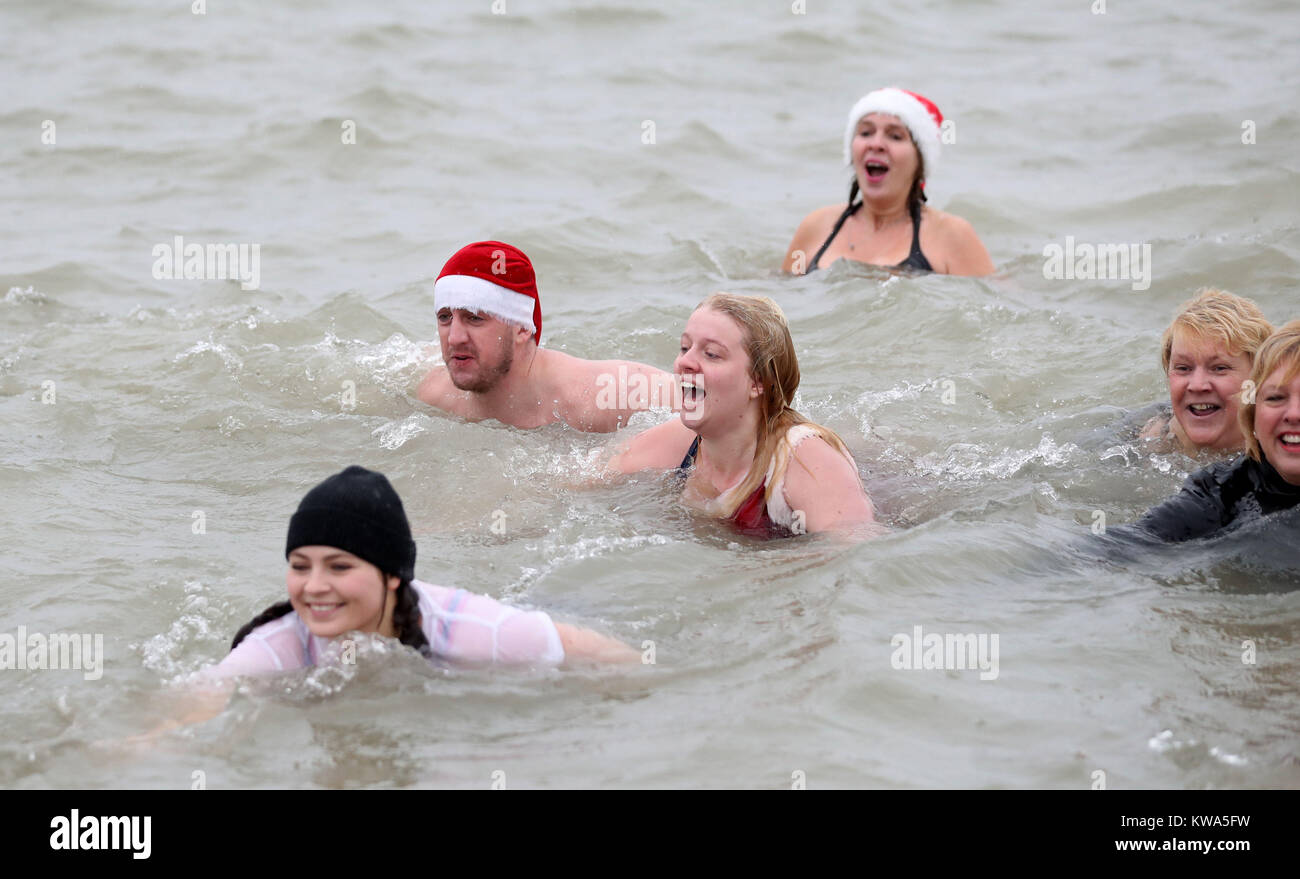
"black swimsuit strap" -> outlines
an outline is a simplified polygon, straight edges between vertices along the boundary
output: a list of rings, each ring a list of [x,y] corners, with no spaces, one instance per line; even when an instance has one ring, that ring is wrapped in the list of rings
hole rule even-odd
[[[932,265],[922,251],[920,242],[921,205],[919,201],[913,203],[910,208],[913,224],[913,236],[911,248],[907,259],[894,268],[924,272],[933,272]]]
[[[679,471],[684,471],[688,470],[694,465],[700,442],[700,437],[697,435],[695,439],[683,460],[679,466]]]
[[[919,201],[911,203],[910,212],[913,223],[913,236],[911,248],[908,259],[909,262],[913,257],[921,255],[919,233],[921,217],[921,206]]]
[[[826,240],[806,268],[805,274],[816,269],[821,258],[829,247],[847,219],[852,215],[862,206],[863,202],[859,201],[846,207],[838,219]]]

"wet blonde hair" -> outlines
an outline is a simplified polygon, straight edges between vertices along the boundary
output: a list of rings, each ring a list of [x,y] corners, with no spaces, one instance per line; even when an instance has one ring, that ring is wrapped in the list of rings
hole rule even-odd
[[[1262,453],[1258,439],[1254,432],[1256,406],[1254,395],[1260,391],[1264,382],[1279,368],[1284,367],[1283,382],[1290,383],[1300,371],[1300,318],[1289,322],[1268,337],[1258,351],[1252,369],[1250,378],[1252,394],[1246,394],[1243,387],[1242,401],[1238,409],[1238,423],[1247,447],[1247,453],[1257,461],[1261,460]],[[1249,397],[1250,403],[1244,402]]]
[[[1205,288],[1192,299],[1182,304],[1162,338],[1162,367],[1164,372],[1168,372],[1175,336],[1181,331],[1222,343],[1231,355],[1244,354],[1253,362],[1256,352],[1274,330],[1254,301],[1222,290]]]
[[[843,441],[829,428],[810,422],[790,406],[800,381],[800,372],[794,346],[784,314],[777,303],[768,297],[739,295],[720,292],[709,296],[696,307],[706,308],[730,317],[740,327],[750,362],[750,376],[762,385],[756,454],[748,474],[733,494],[732,502],[719,513],[729,517],[762,483],[774,458],[776,462],[772,480],[765,486],[765,501],[770,499],[774,484],[780,483],[788,467],[792,450],[785,436],[791,427],[805,423],[819,437],[851,458]]]

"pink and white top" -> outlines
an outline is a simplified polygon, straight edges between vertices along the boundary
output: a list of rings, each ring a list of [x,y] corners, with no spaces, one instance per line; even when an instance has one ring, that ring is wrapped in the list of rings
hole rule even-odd
[[[412,580],[418,596],[422,628],[434,656],[468,664],[496,663],[557,665],[566,658],[560,636],[549,615],[541,611],[528,612],[502,604],[486,596]],[[207,679],[249,675],[264,675],[316,665],[329,646],[329,640],[313,636],[297,612],[291,612],[254,630],[218,664],[200,674]]]

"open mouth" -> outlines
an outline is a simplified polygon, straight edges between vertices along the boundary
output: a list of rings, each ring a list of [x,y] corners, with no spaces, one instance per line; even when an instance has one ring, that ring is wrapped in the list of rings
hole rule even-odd
[[[865,165],[866,173],[869,180],[874,181],[879,181],[889,172],[889,166],[884,163],[873,160],[868,160]]]
[[[680,385],[682,393],[682,399],[684,404],[695,405],[707,395],[702,384],[690,379],[683,379]]]
[[[1290,451],[1300,452],[1300,432],[1288,432],[1280,435],[1278,439],[1280,445]]]
[[[1217,404],[1209,403],[1196,403],[1188,406],[1187,409],[1193,416],[1200,417],[1209,417],[1222,410],[1222,407]]]

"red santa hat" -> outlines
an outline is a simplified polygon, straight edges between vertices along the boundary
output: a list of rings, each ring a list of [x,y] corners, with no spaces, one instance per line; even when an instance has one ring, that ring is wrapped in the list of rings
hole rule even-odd
[[[927,177],[935,170],[940,153],[940,129],[944,117],[935,104],[919,94],[895,88],[884,88],[872,92],[861,98],[849,112],[844,141],[845,164],[851,164],[851,145],[861,118],[872,113],[882,113],[897,116],[908,129],[923,159]]]
[[[539,343],[542,321],[539,295],[533,266],[525,254],[511,245],[497,241],[482,241],[470,244],[457,251],[447,262],[435,282],[434,291],[435,310],[440,312],[444,308],[461,309],[488,314],[505,322],[525,327],[533,332],[534,341]]]

